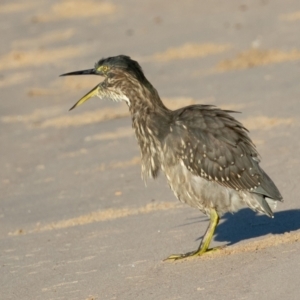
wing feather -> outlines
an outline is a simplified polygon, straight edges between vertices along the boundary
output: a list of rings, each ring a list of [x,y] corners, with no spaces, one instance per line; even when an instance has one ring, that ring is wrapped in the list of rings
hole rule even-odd
[[[225,111],[211,106],[193,105],[178,110],[174,112],[172,131],[166,136],[165,140],[166,146],[176,152],[177,159],[182,161],[189,171],[208,180],[212,180],[216,181],[222,185],[237,190],[244,190],[259,193],[271,198],[280,200],[282,198],[278,190],[272,181],[259,166],[259,155],[253,143],[249,137],[246,130],[241,123],[236,120]]]

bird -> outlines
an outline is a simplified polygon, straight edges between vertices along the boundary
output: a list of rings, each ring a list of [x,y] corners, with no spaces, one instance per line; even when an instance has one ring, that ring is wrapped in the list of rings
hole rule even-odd
[[[215,106],[202,104],[191,105],[174,110],[168,109],[162,101],[157,91],[145,76],[143,71],[138,62],[125,55],[119,55],[101,59],[95,63],[94,68],[85,70],[66,73],[59,76],[86,75],[98,75],[105,79],[97,85],[72,106],[70,110],[82,104],[94,96],[101,98],[108,98],[115,101],[123,101],[128,105],[133,127],[141,154],[141,175],[145,181],[149,178],[155,179],[161,170],[165,175],[169,186],[179,200],[207,215],[209,219],[209,224],[197,250],[186,253],[171,255],[165,259],[173,261],[191,257],[198,257],[219,247],[209,248],[212,239],[216,228],[222,215],[228,212],[233,213],[242,208],[246,207],[271,217],[278,201],[283,201],[279,190],[271,179],[260,166],[260,156],[245,127],[231,115],[234,111],[221,109]]]

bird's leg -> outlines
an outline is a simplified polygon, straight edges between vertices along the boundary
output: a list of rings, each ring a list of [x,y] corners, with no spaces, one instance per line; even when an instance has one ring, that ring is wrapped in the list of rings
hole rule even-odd
[[[205,234],[197,250],[183,254],[175,254],[171,255],[167,258],[164,260],[176,260],[194,256],[199,256],[209,251],[216,249],[217,248],[209,249],[208,249],[216,228],[219,222],[219,217],[215,209],[211,209],[210,214],[210,222]]]

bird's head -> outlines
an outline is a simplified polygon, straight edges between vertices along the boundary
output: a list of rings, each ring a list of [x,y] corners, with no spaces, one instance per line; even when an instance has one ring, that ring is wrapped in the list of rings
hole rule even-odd
[[[148,89],[152,87],[145,77],[139,64],[128,56],[120,55],[99,60],[93,69],[78,71],[63,74],[59,76],[84,75],[98,75],[104,77],[104,81],[100,83],[79,100],[70,110],[83,103],[92,97],[97,96],[101,98],[106,97],[110,98],[113,100],[120,101],[125,100],[130,107],[130,102],[127,91],[133,88],[133,84],[137,84],[137,88],[142,85],[148,88]]]

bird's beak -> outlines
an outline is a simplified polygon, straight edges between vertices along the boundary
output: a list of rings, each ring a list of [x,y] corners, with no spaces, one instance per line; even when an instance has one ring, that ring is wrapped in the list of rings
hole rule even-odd
[[[69,110],[71,110],[78,106],[82,104],[86,101],[94,96],[96,96],[98,93],[99,85],[96,86],[90,91],[74,104]]]
[[[62,74],[59,76],[65,76],[80,75],[100,75],[98,74],[97,74],[95,69],[87,69],[89,70],[84,70],[71,72]]]
[[[99,85],[98,85],[95,87],[85,95],[69,109],[71,110],[78,106],[82,104],[86,101],[92,97],[97,95],[98,91]],[[81,75],[102,75],[98,73],[97,74],[95,69],[87,69],[89,70],[84,70],[71,72],[62,74],[59,76],[64,76]]]

